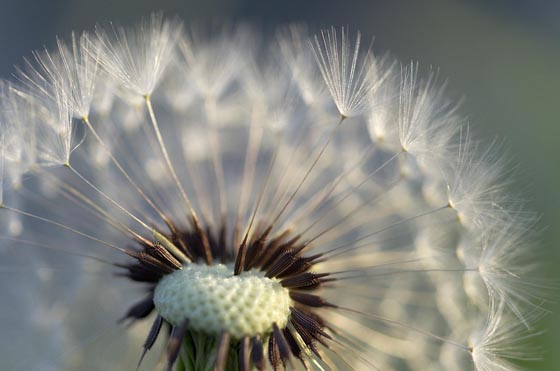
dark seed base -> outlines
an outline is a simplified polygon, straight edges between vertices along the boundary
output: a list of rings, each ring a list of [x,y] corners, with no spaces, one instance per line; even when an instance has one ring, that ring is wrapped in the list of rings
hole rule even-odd
[[[303,254],[307,245],[287,231],[271,237],[272,227],[263,228],[251,237],[245,235],[238,245],[228,240],[225,222],[216,232],[209,228],[203,229],[196,220],[191,220],[192,227],[187,230],[180,230],[169,223],[169,232],[164,234],[186,256],[195,264],[233,263],[235,275],[253,269],[262,270],[266,277],[278,279],[282,286],[289,290],[293,304],[288,324],[285,328],[280,328],[275,322],[271,333],[234,339],[225,331],[216,340],[217,347],[215,370],[225,370],[231,359],[237,360],[240,371],[248,371],[254,368],[264,370],[267,361],[274,370],[285,368],[295,359],[299,360],[305,368],[309,369],[305,355],[310,351],[320,359],[324,359],[318,344],[328,348],[331,337],[326,331],[327,327],[324,320],[315,312],[315,308],[336,307],[312,292],[331,280],[328,273],[315,273],[312,266],[321,258],[321,254],[307,256]],[[149,284],[147,296],[130,308],[122,320],[132,322],[145,318],[154,311],[153,294],[158,282],[166,275],[182,268],[183,264],[159,243],[139,238],[135,249],[128,254],[136,261],[118,266],[124,270],[117,274],[135,281]],[[190,331],[188,321],[172,327],[159,314],[155,319],[144,344],[140,363],[157,339],[164,323],[171,327],[167,349],[168,370],[172,369],[178,357],[182,345],[187,343],[184,338],[197,335]],[[266,355],[264,344],[268,344]]]

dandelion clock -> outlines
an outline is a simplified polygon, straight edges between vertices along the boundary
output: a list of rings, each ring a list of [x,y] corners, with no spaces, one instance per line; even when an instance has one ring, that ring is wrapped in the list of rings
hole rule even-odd
[[[334,27],[313,34],[300,25],[279,29],[274,37],[264,41],[248,27],[233,27],[208,35],[186,30],[180,21],[156,13],[131,29],[111,24],[59,39],[55,47],[34,52],[0,88],[1,236],[7,267],[22,268],[25,274],[6,276],[6,301],[22,320],[6,326],[7,349],[26,349],[35,355],[29,359],[8,359],[7,369],[46,370],[70,369],[175,370],[522,370],[518,362],[539,357],[529,340],[538,334],[534,324],[545,314],[548,286],[539,278],[534,229],[535,217],[508,189],[511,166],[498,143],[478,141],[434,70],[375,54],[357,31]],[[23,332],[33,343],[17,341]]]

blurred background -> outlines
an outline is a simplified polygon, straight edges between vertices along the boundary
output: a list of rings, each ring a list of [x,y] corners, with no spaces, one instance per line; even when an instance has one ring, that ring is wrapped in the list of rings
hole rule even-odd
[[[527,196],[530,207],[541,214],[542,242],[546,250],[549,274],[560,280],[560,115],[560,0],[460,0],[388,1],[366,0],[357,1],[331,0],[280,1],[244,0],[160,0],[156,3],[149,0],[0,0],[0,77],[7,77],[12,73],[14,64],[19,64],[23,56],[28,56],[31,50],[54,45],[56,35],[66,35],[72,30],[90,29],[98,22],[134,23],[155,10],[161,10],[168,15],[178,15],[188,23],[204,24],[209,21],[248,21],[264,32],[272,32],[279,25],[297,22],[308,23],[314,31],[331,25],[348,26],[353,30],[359,30],[369,39],[375,35],[374,51],[389,52],[405,63],[411,60],[419,61],[425,70],[431,66],[439,69],[440,78],[449,80],[449,92],[457,99],[464,98],[463,111],[469,118],[474,130],[485,137],[503,139],[519,166],[517,189]],[[560,305],[556,304],[545,326],[547,332],[541,340],[546,352],[545,361],[530,367],[535,370],[560,370]]]

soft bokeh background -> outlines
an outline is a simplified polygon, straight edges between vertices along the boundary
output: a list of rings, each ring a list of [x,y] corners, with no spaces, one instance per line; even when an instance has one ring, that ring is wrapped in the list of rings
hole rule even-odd
[[[32,50],[53,44],[55,35],[66,35],[72,30],[91,29],[95,23],[112,20],[121,23],[132,23],[155,10],[162,10],[169,15],[178,15],[188,23],[204,24],[209,21],[250,21],[265,32],[273,31],[277,25],[296,22],[309,23],[314,30],[332,25],[347,26],[360,31],[368,37],[376,36],[374,50],[381,52],[389,51],[403,61],[418,60],[426,69],[430,66],[438,67],[442,78],[448,79],[451,93],[458,99],[464,97],[463,111],[468,115],[475,130],[490,138],[503,138],[521,168],[517,176],[520,190],[527,195],[530,206],[542,214],[543,240],[549,264],[547,270],[551,276],[560,279],[560,142],[560,0],[477,0],[371,1],[317,0],[293,1],[239,0],[161,0],[157,3],[149,0],[0,0],[0,76],[7,78],[17,63]],[[556,305],[545,326],[548,330],[543,340],[547,360],[535,366],[535,370],[560,370],[560,306]]]

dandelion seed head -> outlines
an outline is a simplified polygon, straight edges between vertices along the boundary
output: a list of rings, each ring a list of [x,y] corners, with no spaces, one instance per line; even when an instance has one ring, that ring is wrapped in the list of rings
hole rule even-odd
[[[35,251],[24,256],[25,270],[49,290],[35,289],[37,304],[15,296],[32,323],[34,339],[52,331],[61,347],[84,339],[84,327],[111,319],[111,330],[126,338],[118,344],[142,343],[129,355],[116,345],[103,361],[89,346],[48,358],[54,368],[82,369],[85,364],[108,369],[130,368],[130,359],[149,366],[185,369],[247,370],[282,369],[517,370],[516,361],[538,358],[525,340],[534,337],[550,296],[550,285],[540,277],[534,216],[510,190],[511,172],[500,145],[473,139],[474,135],[432,68],[425,75],[417,63],[400,64],[389,57],[380,58],[363,46],[361,34],[332,28],[315,35],[302,25],[281,29],[270,41],[247,27],[225,27],[209,36],[156,13],[136,27],[102,26],[34,54],[16,74],[16,81],[0,84],[0,224],[6,245]],[[56,301],[51,296],[57,283],[65,288],[58,292],[78,307],[76,311],[57,301],[58,310],[44,311],[39,303]],[[30,370],[35,360],[13,363]],[[141,326],[116,327],[115,322]],[[6,261],[19,263],[15,253]],[[165,357],[156,354],[163,345]],[[48,270],[41,263],[57,266]]]

